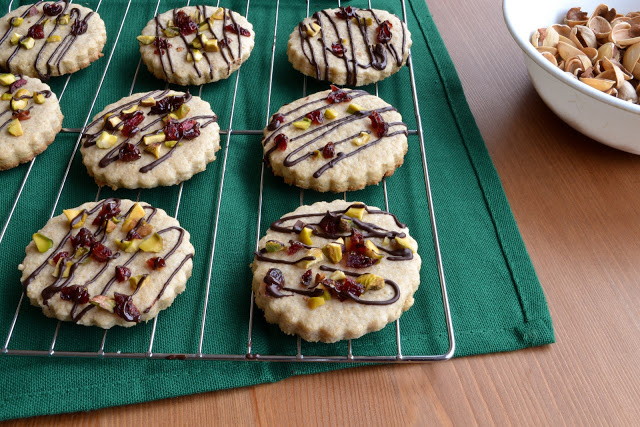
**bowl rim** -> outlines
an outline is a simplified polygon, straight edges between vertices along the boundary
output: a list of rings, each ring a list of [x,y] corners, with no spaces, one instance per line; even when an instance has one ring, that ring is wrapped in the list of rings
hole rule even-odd
[[[590,97],[605,103],[613,107],[618,108],[636,114],[640,114],[640,104],[634,104],[603,93],[587,85],[576,79],[569,77],[557,67],[543,57],[531,44],[529,40],[522,40],[518,35],[512,22],[508,12],[511,3],[519,0],[503,0],[502,8],[503,10],[503,17],[507,27],[512,37],[524,53],[539,66],[558,79],[564,82],[576,90]]]

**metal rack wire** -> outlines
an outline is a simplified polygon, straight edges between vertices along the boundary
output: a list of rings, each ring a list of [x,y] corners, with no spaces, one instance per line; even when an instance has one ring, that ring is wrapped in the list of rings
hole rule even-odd
[[[25,295],[21,295],[0,355],[71,357],[204,360],[301,362],[375,363],[424,362],[450,359],[455,352],[455,338],[435,217],[415,77],[411,52],[408,53],[407,68],[410,75],[411,87],[417,129],[408,131],[409,136],[417,136],[419,140],[429,214],[449,345],[446,353],[433,355],[403,355],[400,322],[395,320],[397,354],[372,356],[353,354],[351,340],[349,340],[347,354],[339,356],[306,355],[302,353],[301,339],[297,337],[297,355],[259,354],[253,351],[254,296],[251,292],[246,354],[212,354],[203,352],[203,345],[218,230],[221,203],[231,135],[262,135],[262,130],[251,130],[233,129],[233,121],[236,104],[236,99],[242,68],[236,72],[234,90],[227,130],[220,130],[221,135],[226,135],[221,177],[218,189],[213,232],[197,352],[189,354],[159,353],[153,352],[158,316],[154,319],[147,352],[104,352],[108,331],[104,331],[99,349],[95,351],[56,351],[55,346],[62,322],[58,322],[48,350],[26,350],[9,348]],[[88,123],[101,90],[133,0],[128,1],[117,35],[82,128],[74,129],[63,129],[64,132],[79,133],[49,217],[53,217],[65,185],[84,130]],[[270,113],[280,0],[276,3],[266,115],[266,124],[269,120]],[[19,187],[7,219],[0,232],[0,245],[3,240],[35,162],[35,157],[31,162]],[[260,188],[257,207],[258,211],[256,245],[257,250],[261,227],[265,168],[263,162],[260,177]],[[182,182],[179,187],[174,216],[178,216],[183,190]],[[386,177],[383,182],[385,209],[389,210]],[[141,64],[141,58],[137,66],[129,93],[132,94]],[[406,0],[399,0],[402,6],[403,20],[407,25]],[[68,75],[59,96],[61,101],[72,75]],[[246,1],[245,17],[249,18],[250,0]],[[309,16],[310,0],[305,0],[307,16]],[[300,204],[304,203],[304,191],[300,189]],[[157,0],[154,15],[157,15],[161,0]],[[307,80],[305,76],[303,93],[306,97]],[[103,0],[99,0],[96,11],[100,10]],[[100,186],[94,199],[99,200]],[[374,94],[378,95],[378,86],[376,82]],[[9,7],[11,12],[13,0],[10,0]],[[203,92],[200,85],[199,96]],[[367,6],[372,7],[370,0]]]

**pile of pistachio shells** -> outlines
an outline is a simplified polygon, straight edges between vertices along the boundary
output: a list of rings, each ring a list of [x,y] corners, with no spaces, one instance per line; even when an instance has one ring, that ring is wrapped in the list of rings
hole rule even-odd
[[[558,24],[545,28],[541,28],[534,32],[531,38],[531,43],[550,62],[568,74],[586,84],[602,92],[637,105],[640,91],[640,11],[628,13],[624,15],[618,13],[604,4],[599,4],[590,16],[579,7],[570,8],[564,19],[564,24]]]

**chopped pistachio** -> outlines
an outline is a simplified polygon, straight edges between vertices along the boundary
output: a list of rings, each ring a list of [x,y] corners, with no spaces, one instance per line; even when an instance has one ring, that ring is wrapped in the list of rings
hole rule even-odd
[[[126,233],[133,229],[137,224],[139,220],[143,218],[146,214],[144,209],[139,203],[135,203],[133,207],[127,215],[123,224],[122,225],[122,231]]]
[[[69,24],[70,20],[70,16],[69,14],[66,14],[59,16],[57,19],[58,24],[62,25],[66,25]]]
[[[371,273],[367,273],[360,276],[356,279],[356,282],[362,284],[365,288],[365,292],[372,290],[378,290],[383,288],[385,284],[384,279],[381,277]]]
[[[141,243],[139,249],[145,252],[151,252],[155,253],[160,252],[163,248],[163,239],[158,233],[154,233],[153,235]]]
[[[144,149],[144,151],[149,153],[153,155],[156,159],[160,159],[160,148],[162,144],[162,142],[157,142],[149,144],[148,145],[145,141],[146,146]]]
[[[299,234],[298,240],[303,243],[307,245],[312,245],[313,243],[311,237],[312,233],[312,229],[308,227],[304,227]]]
[[[311,309],[315,309],[325,304],[325,300],[324,297],[311,297],[307,302],[309,308]]]
[[[332,263],[336,264],[340,262],[342,258],[342,246],[337,243],[329,243],[323,247],[323,252],[326,257],[331,260]]]
[[[317,23],[313,22],[310,25],[306,26],[306,32],[309,37],[314,37],[320,31],[321,27]]]
[[[365,244],[366,250],[366,251],[365,255],[373,259],[379,259],[383,258],[383,256],[377,246],[370,240],[366,240]]]
[[[138,227],[137,232],[141,237],[145,237],[152,233],[153,231],[153,226],[145,221],[146,220],[141,220],[142,222],[140,226]]]
[[[0,99],[6,101],[13,99],[13,97],[10,93],[6,92],[8,93],[3,93]]]
[[[204,48],[206,52],[218,52],[219,50],[218,41],[217,39],[213,39],[205,42]]]
[[[355,145],[357,146],[361,146],[365,144],[369,141],[371,135],[367,132],[360,132],[360,135],[352,140],[351,142]]]
[[[160,132],[160,133],[152,135],[148,135],[142,138],[145,145],[149,145],[151,144],[164,142],[166,139],[164,132]]]
[[[296,265],[306,270],[312,266],[321,262],[324,260],[324,256],[322,250],[318,248],[311,248],[304,257],[313,257],[313,259],[307,260],[299,261]]]
[[[417,249],[416,245],[413,243],[409,241],[407,237],[404,237],[404,238],[396,236],[395,239],[396,242],[399,246],[410,249],[415,253]]]
[[[10,43],[15,46],[16,45],[18,45],[22,37],[23,36],[17,33],[15,33],[11,36],[10,41]]]
[[[132,289],[136,290],[141,288],[150,283],[150,279],[148,275],[146,274],[144,275],[140,275],[134,276],[129,279],[129,283]]]
[[[4,86],[8,86],[12,84],[16,81],[16,76],[10,73],[5,73],[7,74],[0,74],[0,84]]]
[[[61,41],[61,36],[57,35],[52,35],[47,38],[47,42],[52,43],[56,43]]]
[[[11,26],[16,27],[21,26],[24,20],[22,17],[14,17],[10,19],[10,22]]]
[[[166,37],[171,38],[175,37],[179,35],[179,31],[177,27],[168,27],[162,30]]]
[[[45,100],[45,96],[41,93],[38,92],[34,92],[33,97],[34,102],[37,104],[44,104]]]
[[[25,49],[29,50],[33,48],[35,44],[35,39],[31,37],[26,37],[20,41],[20,43]]]
[[[34,242],[37,248],[40,253],[43,253],[49,250],[53,245],[53,241],[49,238],[40,233],[34,233],[32,236]]]
[[[156,104],[156,102],[154,98],[153,97],[150,97],[143,99],[140,104],[142,106],[146,107],[155,106]]]
[[[198,62],[203,59],[203,56],[201,52],[197,49],[193,49],[192,51],[188,53],[187,58],[188,61],[195,62],[193,61]]]
[[[27,97],[31,96],[31,92],[25,88],[22,88],[20,89],[14,93],[13,98],[16,100],[21,100],[19,99],[23,97]]]
[[[312,122],[311,119],[305,117],[302,120],[294,122],[291,124],[295,127],[302,130],[305,130],[309,128]]]
[[[16,136],[21,136],[23,135],[23,131],[19,120],[14,118],[8,127],[8,131],[11,135]]]
[[[278,241],[274,240],[270,240],[266,242],[265,247],[267,251],[271,253],[276,252],[282,251],[285,247],[286,246],[282,243]]]
[[[96,295],[90,299],[89,303],[93,305],[103,309],[113,314],[116,303],[114,299],[110,297],[103,295]]]
[[[351,102],[353,103],[350,103],[346,111],[347,111],[347,113],[353,114],[359,111],[363,111],[366,109],[358,104]]]
[[[138,110],[138,105],[134,105],[129,108],[121,111],[124,114],[131,114]]]
[[[169,148],[174,148],[177,143],[177,141],[173,140],[171,141],[165,141],[165,146]]]
[[[327,108],[324,113],[324,117],[328,119],[335,119],[338,115],[338,111],[334,109],[330,108]]]
[[[225,13],[224,8],[220,7],[213,13],[212,18],[212,19],[217,20],[222,20],[224,19],[224,15]]]
[[[69,223],[70,225],[73,221],[73,220],[81,214],[83,215],[81,219],[77,223],[73,225],[73,228],[79,228],[83,226],[86,220],[87,214],[87,212],[83,210],[67,209],[68,210],[63,210],[64,215],[66,216]]]
[[[105,131],[103,131],[100,135],[96,141],[96,144],[98,148],[105,149],[110,148],[117,142],[118,138],[116,135],[112,135]]]
[[[358,208],[354,207],[350,207],[345,213],[345,215],[353,218],[362,219],[366,208],[362,207]]]
[[[144,45],[149,45],[153,43],[155,39],[155,36],[143,35],[141,35],[136,37],[138,41]]]
[[[340,270],[337,270],[331,274],[330,279],[336,281],[341,281],[346,279],[346,276],[344,272]]]

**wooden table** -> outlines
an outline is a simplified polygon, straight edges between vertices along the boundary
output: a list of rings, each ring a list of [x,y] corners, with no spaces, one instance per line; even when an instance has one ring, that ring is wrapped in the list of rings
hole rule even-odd
[[[218,425],[295,423],[306,424],[489,424],[607,424],[630,425],[640,422],[640,197],[640,157],[607,148],[579,134],[560,121],[542,102],[529,81],[520,51],[504,27],[500,0],[477,0],[473,2],[429,0],[430,9],[460,75],[470,105],[498,171],[525,242],[547,296],[556,332],[557,344],[518,352],[463,358],[441,363],[352,369],[316,375],[290,378],[279,383],[197,395],[84,413],[19,420],[11,424],[26,425],[49,423],[118,425],[122,424],[153,425],[160,423],[202,425],[216,421]]]

